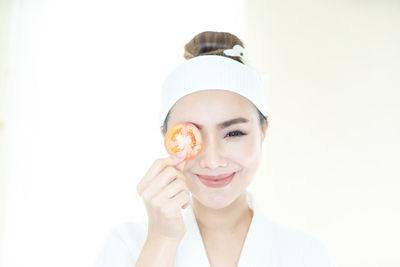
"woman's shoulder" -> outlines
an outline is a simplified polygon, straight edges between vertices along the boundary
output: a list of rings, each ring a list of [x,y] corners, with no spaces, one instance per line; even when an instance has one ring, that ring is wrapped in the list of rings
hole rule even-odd
[[[311,233],[296,227],[267,218],[265,221],[269,226],[272,232],[270,232],[278,258],[284,261],[290,256],[293,260],[295,258],[300,261],[305,262],[311,266],[333,266],[331,256],[327,245],[318,237]]]
[[[101,250],[97,258],[94,267],[109,267],[130,266],[134,265],[139,255],[146,238],[146,223],[130,221],[121,223],[113,227],[108,233]]]
[[[258,235],[271,240],[275,243],[274,246],[279,246],[286,249],[291,247],[296,248],[301,247],[305,249],[317,249],[317,248],[321,249],[327,246],[318,238],[314,235],[309,232],[303,230],[294,226],[277,221],[266,215],[261,209],[255,199],[254,195],[250,192],[248,192],[248,200],[250,207],[254,210],[256,219],[255,220],[257,231],[256,235]]]
[[[117,237],[128,246],[128,247],[133,248],[141,247],[144,243],[146,238],[147,232],[147,222],[141,221],[143,222],[133,221],[127,221],[122,223],[121,223],[113,227],[110,232],[110,235],[115,235],[113,236]]]
[[[279,222],[268,218],[268,222],[274,231],[274,235],[277,240],[283,243],[297,244],[306,244],[325,245],[318,237],[311,233],[304,230],[288,224]]]

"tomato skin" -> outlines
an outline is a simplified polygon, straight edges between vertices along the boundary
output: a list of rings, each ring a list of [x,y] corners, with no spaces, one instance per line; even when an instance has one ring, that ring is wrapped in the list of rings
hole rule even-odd
[[[165,135],[164,140],[164,145],[167,151],[170,155],[174,155],[176,153],[181,151],[185,151],[185,161],[191,160],[200,154],[203,146],[202,136],[199,130],[196,126],[191,123],[184,122],[180,122],[175,124],[169,129]]]

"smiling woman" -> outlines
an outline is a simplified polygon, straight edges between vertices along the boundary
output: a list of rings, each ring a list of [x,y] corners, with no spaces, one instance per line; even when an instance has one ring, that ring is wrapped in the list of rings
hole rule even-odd
[[[161,134],[164,138],[170,127],[182,123],[191,123],[201,133],[203,144],[200,154],[190,160],[185,161],[175,156],[155,160],[137,186],[137,190],[144,202],[148,215],[148,222],[144,224],[130,222],[119,226],[111,231],[95,267],[150,266],[223,266],[332,267],[327,249],[323,243],[309,234],[276,223],[264,216],[260,211],[252,194],[247,190],[259,166],[262,153],[262,146],[269,124],[265,95],[260,76],[252,67],[242,61],[243,43],[239,38],[230,33],[205,31],[197,35],[185,45],[185,57],[187,61],[175,68],[165,79],[162,93],[160,115]]]
[[[177,101],[171,111],[168,124],[173,124],[180,121],[189,121],[201,127],[200,131],[203,137],[204,144],[201,154],[193,160],[186,163],[183,173],[186,178],[186,183],[194,198],[194,203],[196,207],[201,203],[208,208],[220,209],[228,206],[242,194],[244,193],[258,167],[261,156],[261,150],[267,127],[267,122],[260,125],[257,110],[248,99],[234,92],[226,90],[203,90],[186,95]],[[228,176],[235,172],[234,178],[230,183],[218,190],[210,190],[204,187],[204,179],[195,179],[196,175],[221,176]],[[243,210],[247,203],[242,203],[242,208],[236,207],[237,210]]]

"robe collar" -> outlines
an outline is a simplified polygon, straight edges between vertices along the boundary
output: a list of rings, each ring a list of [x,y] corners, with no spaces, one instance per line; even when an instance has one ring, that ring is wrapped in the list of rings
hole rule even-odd
[[[271,222],[268,218],[264,216],[254,198],[253,193],[246,191],[248,205],[253,211],[253,216],[241,253],[239,260],[238,267],[259,266],[272,267],[276,266],[276,261],[274,257],[275,253],[274,248],[272,244],[273,234]],[[180,243],[176,257],[175,266],[180,267],[188,266],[199,267],[205,267],[210,266],[205,248],[196,219],[193,208],[191,203],[183,212],[183,216],[186,228],[186,233]]]

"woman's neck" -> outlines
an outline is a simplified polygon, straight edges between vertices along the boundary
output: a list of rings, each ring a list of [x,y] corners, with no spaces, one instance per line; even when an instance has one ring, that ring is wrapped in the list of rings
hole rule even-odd
[[[197,199],[193,198],[193,209],[196,217],[197,223],[199,227],[201,232],[214,232],[222,234],[225,233],[231,233],[236,232],[237,229],[242,227],[247,228],[250,224],[252,219],[253,213],[248,204],[246,192],[245,192],[240,196],[228,206],[224,208],[216,210],[205,206],[200,203]]]

